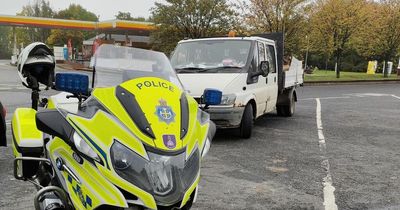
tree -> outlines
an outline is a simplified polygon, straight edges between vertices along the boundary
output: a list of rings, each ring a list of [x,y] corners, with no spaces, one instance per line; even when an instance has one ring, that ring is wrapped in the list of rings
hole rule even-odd
[[[366,14],[367,10],[365,9],[367,4],[366,0],[318,0],[314,8],[315,8],[311,16],[312,39],[314,47],[319,45],[318,50],[323,51],[327,54],[332,54],[335,56],[336,68],[336,75],[338,79],[340,77],[341,63],[341,58],[346,47],[352,37],[368,19]]]
[[[68,8],[63,10],[61,10],[54,15],[55,18],[63,19],[76,20],[94,21],[98,21],[98,19],[97,15],[87,10],[80,5],[78,4],[70,4]]]
[[[354,46],[361,55],[368,59],[370,59],[387,62],[394,59],[400,50],[400,2],[395,0],[384,0],[380,2],[372,2],[370,5],[370,13],[369,20],[359,32],[354,41]],[[386,68],[383,75],[387,77]],[[384,66],[388,66],[386,62]]]
[[[115,15],[116,19],[121,20],[135,21],[139,21],[143,22],[147,21],[146,18],[142,17],[132,17],[130,12],[122,12],[120,10],[116,16]]]
[[[377,34],[378,45],[376,46],[379,51],[381,51],[382,55],[384,61],[387,62],[391,60],[398,54],[400,47],[400,2],[397,0],[385,0],[380,7],[381,14],[386,14],[380,18],[382,18],[381,22],[384,27]],[[385,67],[384,72],[384,76],[387,77],[388,75],[387,69]],[[388,65],[386,62],[386,67]]]
[[[24,43],[24,45],[37,41],[45,42],[49,36],[50,35],[50,31],[49,29],[39,28],[18,28],[16,31],[17,37],[17,41],[18,39],[19,43]],[[36,1],[32,4],[28,4],[30,5],[23,6],[22,11],[19,13],[16,14],[22,16],[39,17],[44,17],[51,18],[55,15],[51,7],[49,2],[44,0],[34,0]],[[9,35],[12,37],[12,34]]]
[[[307,44],[304,40],[304,34],[307,34],[306,22],[307,20],[307,15],[310,8],[309,0],[250,0],[250,4],[246,5],[247,11],[245,15],[252,32],[260,33],[271,32],[284,32],[285,40],[285,54],[295,54],[300,52],[302,46]]]
[[[6,58],[9,59],[11,55],[10,45],[9,40],[8,34],[11,32],[10,27],[6,27],[2,26],[4,27],[0,27],[0,49],[3,49],[1,50],[0,51],[0,58],[2,59]]]
[[[47,40],[49,45],[63,45],[67,43],[70,38],[75,47],[80,48],[84,39],[90,38],[96,35],[95,32],[82,31],[74,30],[68,30],[52,29],[50,35]],[[76,4],[71,4],[68,8],[60,11],[54,15],[55,18],[64,19],[75,20],[94,21],[98,21],[98,17],[93,13],[85,9],[81,6]]]
[[[156,29],[151,35],[151,41],[156,44],[154,47],[167,53],[171,52],[179,40],[186,38],[194,38],[209,37],[219,35],[226,35],[230,29],[233,29],[235,24],[235,13],[232,8],[228,5],[226,0],[166,0],[166,3],[155,3],[155,7],[152,10],[152,20],[156,28]]]
[[[129,21],[133,20],[133,17],[131,17],[131,13],[129,12],[122,12],[120,10],[116,16],[115,15],[116,19],[121,20],[129,20]]]

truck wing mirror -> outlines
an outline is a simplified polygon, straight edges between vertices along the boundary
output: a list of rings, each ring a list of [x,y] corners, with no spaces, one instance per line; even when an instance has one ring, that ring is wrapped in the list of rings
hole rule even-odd
[[[251,75],[252,78],[257,77],[261,75],[265,77],[268,76],[269,72],[269,62],[267,61],[261,61],[261,63],[260,63],[258,68],[256,72],[252,72]]]
[[[269,70],[269,62],[267,61],[261,61],[260,66],[259,64],[259,69],[260,75],[264,76],[264,77],[268,76],[270,68]]]

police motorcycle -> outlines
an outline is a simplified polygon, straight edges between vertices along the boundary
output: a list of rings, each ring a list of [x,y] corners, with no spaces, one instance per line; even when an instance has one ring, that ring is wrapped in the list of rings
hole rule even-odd
[[[193,98],[184,92],[181,84],[165,55],[159,52],[111,45],[103,45],[98,48],[93,60],[93,71],[90,79],[87,74],[69,73],[57,73],[54,78],[54,57],[49,48],[42,43],[34,43],[26,48],[18,65],[18,71],[25,86],[32,89],[32,108],[19,108],[15,111],[12,121],[14,164],[14,178],[34,183],[38,190],[34,198],[35,209],[45,210],[66,209],[190,209],[197,196],[200,177],[200,166],[203,158],[209,150],[216,126],[211,122],[208,114],[197,103]],[[203,96],[203,101],[206,106],[220,104],[221,92],[214,89],[206,89]],[[39,100],[38,94],[41,84],[51,88],[53,81],[58,94]]]

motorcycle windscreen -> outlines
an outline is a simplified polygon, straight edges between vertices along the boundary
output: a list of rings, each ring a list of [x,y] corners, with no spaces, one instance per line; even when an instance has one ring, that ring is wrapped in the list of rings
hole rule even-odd
[[[171,65],[168,58],[164,53],[148,50],[136,48],[118,46],[106,44],[102,44],[97,50],[93,58],[92,64],[95,70],[94,77],[95,75],[94,84],[95,87],[107,87],[114,86],[133,79],[144,77],[155,77],[164,79],[173,83],[182,89],[182,86]]]

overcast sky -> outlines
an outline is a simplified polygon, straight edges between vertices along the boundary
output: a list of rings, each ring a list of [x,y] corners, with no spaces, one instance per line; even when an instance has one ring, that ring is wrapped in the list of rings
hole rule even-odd
[[[147,18],[150,14],[150,8],[153,7],[155,2],[163,2],[163,0],[68,0],[49,0],[52,8],[57,11],[67,8],[71,3],[79,4],[88,10],[100,16],[100,20],[106,20],[115,19],[115,15],[119,12],[117,11],[130,12],[134,18],[135,17],[139,16]],[[20,12],[23,6],[36,1],[34,0],[7,0],[7,4],[2,0],[3,4],[0,8],[0,14],[5,15],[14,15],[18,12]]]

